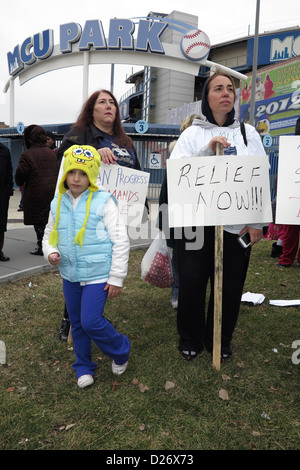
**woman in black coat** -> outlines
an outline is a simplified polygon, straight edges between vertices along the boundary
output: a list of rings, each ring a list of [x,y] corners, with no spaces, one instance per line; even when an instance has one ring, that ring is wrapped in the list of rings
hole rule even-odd
[[[47,136],[44,129],[40,126],[36,125],[30,125],[25,129],[24,136],[25,143],[27,150],[21,155],[15,175],[15,181],[18,186],[25,185],[23,198],[24,218],[24,225],[33,225],[37,236],[37,248],[29,253],[43,256],[42,247],[42,239],[44,234],[44,230],[48,220],[50,205],[54,195],[58,173],[58,167],[56,153],[47,146]]]
[[[76,122],[64,137],[61,145],[58,150],[57,155],[59,164],[61,164],[61,160],[65,151],[72,145],[90,145],[97,149],[100,155],[102,162],[111,164],[116,163],[122,166],[141,170],[140,164],[131,138],[124,131],[121,121],[118,103],[114,95],[109,90],[98,90],[93,93],[84,104]],[[59,334],[60,340],[67,340],[69,331],[69,323],[68,314],[65,306],[64,315]],[[146,201],[146,207],[148,211],[148,205]]]
[[[11,155],[9,149],[0,142],[0,261],[8,261],[11,259],[4,255],[2,250],[4,243],[4,234],[7,229],[7,219],[8,215],[9,199],[13,192],[13,172],[11,159]]]

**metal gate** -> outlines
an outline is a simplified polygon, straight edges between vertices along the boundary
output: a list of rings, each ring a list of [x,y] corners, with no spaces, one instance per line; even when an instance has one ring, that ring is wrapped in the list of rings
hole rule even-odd
[[[137,134],[134,129],[134,124],[125,124],[124,128],[127,134],[132,138],[138,157],[142,171],[150,173],[148,192],[148,201],[158,201],[161,187],[165,174],[166,166],[166,160],[170,157],[169,144],[178,138],[179,134],[179,126],[157,125],[149,125],[148,132],[144,134]],[[152,164],[153,158],[156,164]]]
[[[179,136],[179,126],[171,125],[159,125],[149,124],[147,133],[139,134],[135,129],[135,123],[123,123],[124,130],[132,139],[136,149],[141,168],[144,171],[150,173],[150,178],[148,192],[147,196],[149,201],[158,201],[160,192],[160,188],[164,178],[166,166],[166,161],[169,156],[169,144]],[[23,135],[19,135],[16,128],[6,128],[0,130],[0,141],[7,145],[11,152],[13,167],[15,172],[21,153],[25,150]],[[56,137],[56,145],[58,148],[64,135],[70,128],[70,124],[52,125],[44,126],[45,130],[53,132]],[[151,163],[149,159],[151,155],[155,155],[160,158],[160,165],[151,167]]]

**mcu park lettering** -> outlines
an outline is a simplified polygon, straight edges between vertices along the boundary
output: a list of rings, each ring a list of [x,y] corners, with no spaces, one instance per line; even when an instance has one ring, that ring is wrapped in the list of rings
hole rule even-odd
[[[118,50],[144,52],[148,52],[156,54],[165,54],[164,48],[160,40],[160,36],[169,25],[169,21],[162,21],[158,18],[154,17],[150,21],[146,19],[139,20],[136,41],[133,36],[135,29],[135,23],[129,19],[110,19],[108,39],[105,38],[102,22],[99,20],[87,20],[83,29],[79,24],[73,22],[60,25],[59,52],[63,54],[73,53],[73,45],[78,43],[78,51],[82,52],[92,50]],[[7,53],[9,74],[13,76],[17,75],[24,67],[34,64],[38,60],[42,61],[49,58],[53,54],[54,48],[54,34],[53,30],[49,29],[25,39],[22,45],[16,45],[13,52]],[[185,33],[188,29],[188,26],[192,26],[185,24]],[[155,19],[160,21],[152,21]]]
[[[210,49],[210,42],[208,36],[194,25],[169,17],[154,16],[150,17],[127,19],[110,19],[108,37],[105,37],[103,26],[101,20],[87,20],[83,29],[78,23],[70,22],[59,26],[59,43],[54,44],[54,30],[48,29],[26,38],[21,45],[16,45],[13,51],[7,52],[8,66],[10,79],[5,86],[4,93],[13,86],[14,78],[19,77],[21,86],[27,81],[39,75],[54,70],[71,66],[83,65],[84,81],[84,88],[86,85],[89,65],[98,64],[110,64],[114,63],[125,64],[145,65],[168,69],[194,75],[198,75],[200,65],[204,65],[209,68],[217,67],[241,80],[246,80],[246,76],[224,66],[207,60]],[[163,42],[164,32],[168,29],[179,33],[179,38],[172,42]]]
[[[87,20],[83,29],[78,23],[70,22],[59,26],[59,43],[54,44],[54,30],[48,29],[26,38],[21,45],[16,45],[13,50],[7,53],[8,67],[10,77],[3,89],[4,93],[10,92],[10,125],[14,126],[14,82],[18,77],[20,86],[38,76],[52,71],[69,67],[82,66],[83,90],[83,102],[88,98],[89,66],[96,64],[132,64],[167,69],[197,76],[199,72],[199,66],[203,65],[211,69],[215,67],[234,76],[240,80],[247,80],[246,76],[225,66],[207,60],[210,49],[210,41],[206,34],[193,25],[170,17],[150,17],[127,19],[110,19],[108,35],[106,39],[101,21],[97,19],[93,20]],[[164,32],[169,29],[179,33],[179,38],[171,42],[163,42]]]

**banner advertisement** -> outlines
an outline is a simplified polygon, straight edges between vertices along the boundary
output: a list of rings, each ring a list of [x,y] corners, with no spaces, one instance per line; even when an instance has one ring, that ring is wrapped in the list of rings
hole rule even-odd
[[[279,140],[279,136],[284,135],[294,135],[297,118],[300,116],[300,61],[298,57],[294,59],[286,60],[275,65],[262,68],[257,71],[256,83],[252,85],[252,78],[250,73],[247,81],[241,82],[240,91],[239,120],[249,123],[250,110],[251,88],[255,85],[255,125],[257,132],[261,135],[265,150],[269,157],[271,167],[270,172],[271,179],[272,199],[275,195],[273,185],[277,173]]]

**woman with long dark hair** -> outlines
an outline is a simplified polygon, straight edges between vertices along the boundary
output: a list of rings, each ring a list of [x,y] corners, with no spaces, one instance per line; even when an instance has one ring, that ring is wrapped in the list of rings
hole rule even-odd
[[[102,163],[112,163],[116,162],[120,165],[134,168],[140,170],[140,165],[131,139],[125,132],[121,123],[119,107],[116,99],[110,91],[106,90],[101,90],[93,93],[84,104],[76,122],[73,125],[70,130],[64,137],[61,145],[58,151],[58,158],[61,159],[65,150],[75,144],[90,145],[97,149],[101,157]]]
[[[76,121],[72,126],[70,130],[64,137],[61,145],[58,150],[57,155],[60,163],[64,153],[71,145],[89,145],[97,149],[103,163],[112,164],[116,163],[122,166],[133,168],[137,170],[141,170],[140,164],[131,138],[126,134],[121,123],[120,112],[117,100],[110,91],[103,89],[93,93],[84,104]],[[70,325],[67,310],[65,306],[64,314],[59,333],[60,340],[67,341]]]

